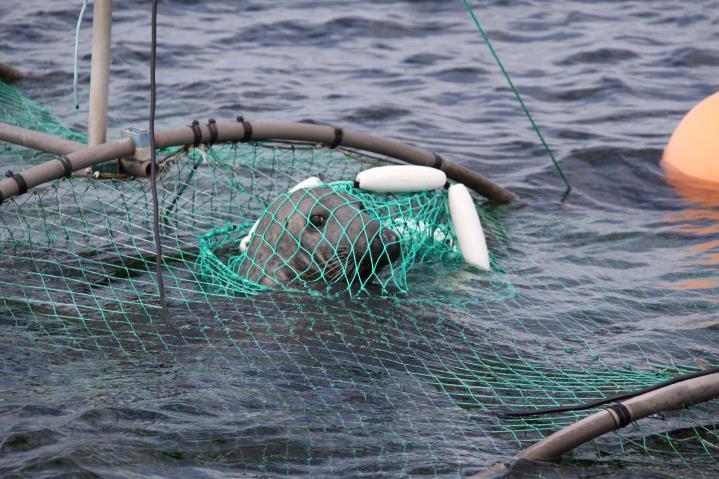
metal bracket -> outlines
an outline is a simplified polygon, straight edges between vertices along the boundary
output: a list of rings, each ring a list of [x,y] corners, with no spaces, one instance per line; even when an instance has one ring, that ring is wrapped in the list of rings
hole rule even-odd
[[[135,145],[135,150],[134,159],[143,162],[151,159],[150,139],[149,130],[131,127],[123,130],[121,134],[122,138],[131,138]]]

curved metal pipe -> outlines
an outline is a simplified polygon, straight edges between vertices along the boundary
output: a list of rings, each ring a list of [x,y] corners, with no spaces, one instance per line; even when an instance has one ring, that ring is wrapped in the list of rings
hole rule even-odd
[[[619,404],[624,407],[629,416],[623,420],[617,412],[616,407],[603,410],[589,416],[572,425],[553,434],[526,449],[516,456],[517,459],[538,460],[548,460],[555,459],[567,452],[610,431],[623,427],[627,424],[659,412],[675,409],[719,398],[719,372],[675,384],[629,399]]]
[[[442,158],[435,154],[409,145],[363,133],[343,130],[338,145],[374,153],[421,166],[440,167],[452,180],[464,183],[468,187],[495,203],[510,203],[515,198],[512,193],[472,170]],[[335,127],[300,123],[257,122],[251,124],[251,141],[300,141],[331,145],[335,144],[338,137]],[[132,156],[135,151],[135,144],[129,137],[114,142],[90,147],[66,155],[75,171],[113,159]],[[33,167],[21,173],[28,189],[44,183],[64,176],[65,172],[62,162],[55,160],[51,160],[45,163]],[[193,130],[187,126],[155,133],[156,148],[162,148],[194,144]],[[231,142],[242,141],[245,137],[245,122],[216,123],[217,135],[216,142]],[[0,199],[7,199],[18,194],[20,190],[18,183],[12,178],[7,178],[0,181]],[[206,125],[200,125],[201,142],[210,142],[210,128]],[[0,122],[0,129],[6,126]]]
[[[494,479],[507,476],[514,465],[522,461],[548,461],[557,459],[567,452],[606,433],[623,427],[633,422],[659,412],[670,410],[705,402],[719,398],[719,373],[713,373],[670,385],[626,400],[616,405],[593,414],[547,437],[516,455],[511,463],[498,463],[485,470],[471,476],[471,479]]]
[[[150,176],[151,172],[151,161],[149,160],[140,161],[133,159],[129,159],[122,158],[120,161],[120,172],[130,175],[137,178],[146,177]]]

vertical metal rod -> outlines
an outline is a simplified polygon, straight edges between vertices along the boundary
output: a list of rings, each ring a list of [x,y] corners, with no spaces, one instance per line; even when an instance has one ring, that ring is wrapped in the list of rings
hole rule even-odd
[[[157,46],[157,22],[158,0],[152,0],[151,35],[150,97],[150,111],[149,126],[151,161],[151,180],[153,219],[153,233],[155,241],[156,251],[156,274],[159,296],[163,312],[169,318],[169,313],[166,300],[163,274],[162,253],[162,247],[159,220],[159,204],[157,186],[158,165],[156,160],[155,123],[156,99],[156,68]]]
[[[111,55],[110,51],[111,47],[112,0],[94,0],[93,11],[93,22],[91,68],[90,95],[88,126],[89,146],[95,146],[106,142],[109,87],[109,74]]]

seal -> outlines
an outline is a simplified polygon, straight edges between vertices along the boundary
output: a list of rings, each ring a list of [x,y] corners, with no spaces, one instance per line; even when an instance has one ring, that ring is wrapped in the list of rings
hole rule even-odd
[[[246,256],[241,263],[239,273],[248,280],[271,287],[289,285],[293,283],[308,285],[329,285],[341,282],[366,284],[378,270],[395,261],[401,254],[398,234],[388,228],[384,228],[379,220],[368,215],[358,199],[327,186],[303,188],[279,196],[265,211],[247,245]]]

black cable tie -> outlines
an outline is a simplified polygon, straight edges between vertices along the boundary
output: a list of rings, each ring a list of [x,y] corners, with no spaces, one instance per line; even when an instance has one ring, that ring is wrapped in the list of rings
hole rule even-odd
[[[22,174],[18,173],[13,173],[10,169],[5,173],[7,177],[14,179],[18,186],[18,195],[24,194],[28,189],[27,184]]]
[[[193,143],[193,147],[196,148],[199,146],[202,140],[202,133],[199,122],[197,120],[193,120],[191,125],[190,126],[191,130],[192,128],[194,138]]]
[[[215,119],[211,118],[210,118],[207,125],[209,129],[210,133],[210,137],[209,141],[208,146],[212,146],[217,140],[218,136],[218,132],[216,123]]]
[[[354,188],[359,189],[360,187],[360,182],[355,179],[353,183]]]
[[[435,161],[433,167],[433,168],[441,170],[444,162],[444,159],[439,155],[435,153],[434,155],[434,159]]]
[[[334,128],[334,132],[335,136],[333,141],[329,146],[329,148],[334,149],[341,145],[343,138],[343,130],[340,128]]]
[[[71,176],[73,172],[73,167],[71,161],[66,156],[62,155],[55,159],[60,162],[64,169],[66,179],[67,178],[71,177]]]
[[[629,411],[623,403],[618,403],[611,406],[606,410],[611,410],[616,414],[615,421],[618,428],[622,428],[626,426],[632,422],[631,415]],[[616,421],[618,417],[618,423]]]
[[[252,140],[253,132],[253,128],[249,121],[245,121],[243,116],[237,116],[237,122],[242,123],[243,127],[243,133],[244,131],[243,138],[239,141],[243,142],[248,142]]]

